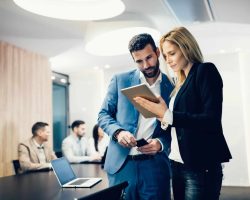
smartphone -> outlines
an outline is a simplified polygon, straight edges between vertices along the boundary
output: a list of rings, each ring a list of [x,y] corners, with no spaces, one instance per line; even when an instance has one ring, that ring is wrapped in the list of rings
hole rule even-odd
[[[139,147],[143,146],[149,143],[143,138],[142,139],[136,140],[137,144],[136,146]]]

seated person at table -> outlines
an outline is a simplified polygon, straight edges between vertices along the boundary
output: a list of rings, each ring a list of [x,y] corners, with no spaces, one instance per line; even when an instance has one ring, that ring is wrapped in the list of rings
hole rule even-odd
[[[93,138],[92,136],[89,140],[89,152],[91,155],[98,154],[102,157],[103,157],[106,149],[109,143],[110,138],[109,137],[98,125],[99,124],[96,124],[93,129]]]
[[[70,163],[79,163],[87,161],[91,162],[92,161],[99,161],[102,159],[101,158],[98,154],[90,155],[88,151],[88,144],[87,140],[85,136],[86,125],[84,121],[78,120],[77,120],[73,122],[71,126],[72,130],[72,134],[65,138],[62,143],[62,149],[63,155],[67,158]]]
[[[36,171],[48,169],[48,170],[52,168],[51,167],[50,161],[57,158],[55,154],[46,142],[47,142],[50,134],[50,129],[48,124],[43,122],[36,122],[32,127],[32,132],[33,136],[28,140],[19,144],[18,149],[18,154],[21,170],[21,172]]]

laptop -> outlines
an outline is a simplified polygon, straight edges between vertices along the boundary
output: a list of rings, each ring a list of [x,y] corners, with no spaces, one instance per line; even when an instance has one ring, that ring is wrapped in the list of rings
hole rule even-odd
[[[54,172],[61,187],[66,188],[89,188],[93,186],[102,180],[102,178],[77,178],[70,164],[66,158],[64,157],[62,157],[51,161],[51,164]]]

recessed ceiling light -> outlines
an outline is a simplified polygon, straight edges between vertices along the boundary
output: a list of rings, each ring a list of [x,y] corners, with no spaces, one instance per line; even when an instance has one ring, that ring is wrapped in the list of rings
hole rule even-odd
[[[235,52],[239,52],[243,49],[239,48],[235,48],[235,50],[234,48]]]
[[[224,54],[226,51],[224,49],[220,49],[219,53]]]
[[[95,20],[106,19],[114,17],[121,14],[125,9],[124,3],[120,0],[14,0],[15,3],[22,8],[31,12],[37,14],[48,17],[70,20]]]
[[[65,83],[67,82],[67,80],[63,78],[62,79],[61,77],[60,82]]]
[[[132,37],[136,35],[137,34],[143,33],[147,33],[151,34],[154,39],[157,43],[160,37],[160,32],[152,28],[146,27],[129,27],[125,28],[122,28],[104,33],[97,36],[93,39],[88,42],[87,43],[85,48],[87,52],[94,55],[103,56],[109,56],[120,55],[129,53],[128,46],[128,44]]]
[[[104,67],[105,69],[109,69],[110,67],[110,65],[106,64]]]
[[[96,70],[99,70],[99,66],[96,66],[92,69]]]

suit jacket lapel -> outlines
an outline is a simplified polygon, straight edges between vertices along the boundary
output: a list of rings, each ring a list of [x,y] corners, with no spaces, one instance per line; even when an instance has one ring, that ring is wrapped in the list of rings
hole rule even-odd
[[[161,72],[162,76],[162,80],[160,84],[161,97],[162,97],[167,104],[168,105],[170,100],[170,96],[169,96],[165,94],[170,94],[173,88],[173,87],[167,84],[168,80],[166,75],[162,73]],[[159,128],[161,125],[160,121],[156,119],[155,121],[156,127],[152,136],[153,138],[156,137],[157,133],[159,130]]]
[[[167,80],[168,82],[166,75],[165,76],[162,72],[162,81],[160,85],[161,89],[161,96],[167,104],[168,106],[169,104],[170,98],[171,97],[166,95],[166,94],[170,94],[173,88],[174,87],[169,87],[171,86],[167,84]]]
[[[138,70],[136,70],[132,73],[131,74],[129,79],[130,81],[130,86],[132,86],[137,85],[141,83],[140,78],[140,71]],[[139,112],[135,108],[133,105],[134,114],[135,112],[136,120],[137,120],[136,123],[138,122],[139,114]]]
[[[46,162],[50,162],[49,148],[48,148],[46,144],[44,144],[44,151]]]
[[[177,95],[174,102],[174,108],[173,108],[174,110],[179,101],[181,96],[186,89],[189,83],[192,78],[194,72],[197,67],[197,64],[193,64],[192,68],[191,68],[187,78],[181,87],[178,93],[177,94]]]
[[[41,162],[38,155],[39,154],[38,149],[33,140],[33,139],[34,138],[30,139],[30,145],[32,146],[30,146],[33,151],[35,152],[36,158],[39,163]]]
[[[141,83],[140,78],[140,74],[139,70],[135,70],[134,72],[130,74],[130,79],[129,77],[130,83],[131,86],[137,85]]]

